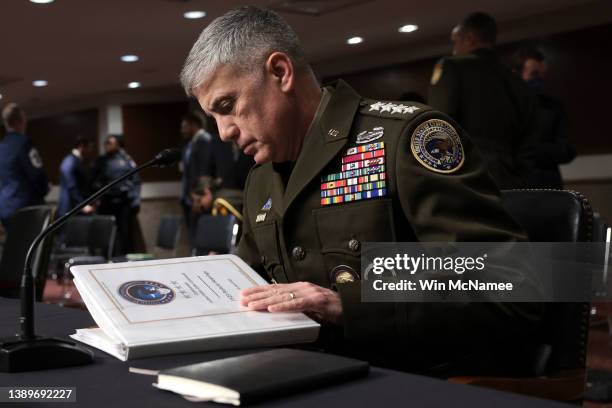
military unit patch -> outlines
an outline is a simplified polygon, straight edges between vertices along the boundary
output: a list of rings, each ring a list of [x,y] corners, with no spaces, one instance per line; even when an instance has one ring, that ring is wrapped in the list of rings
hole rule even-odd
[[[429,170],[440,173],[452,173],[460,169],[464,162],[465,157],[460,138],[454,127],[444,120],[438,119],[430,119],[420,124],[413,133],[410,144],[412,152],[417,161]]]
[[[412,114],[421,108],[414,106],[409,106],[401,104],[397,104],[389,102],[382,102],[377,102],[369,105],[369,111],[377,111],[381,113],[387,112],[391,114],[408,114],[406,113]]]
[[[431,85],[436,85],[440,78],[441,78],[443,71],[443,66],[441,62],[435,64],[431,79],[430,81]]]
[[[31,148],[28,154],[31,163],[34,168],[42,168],[43,165],[42,160],[38,152],[35,148]]]
[[[342,156],[340,165],[342,171],[321,176],[321,206],[384,196],[387,194],[386,175],[385,171],[384,142],[377,142],[348,148]]]

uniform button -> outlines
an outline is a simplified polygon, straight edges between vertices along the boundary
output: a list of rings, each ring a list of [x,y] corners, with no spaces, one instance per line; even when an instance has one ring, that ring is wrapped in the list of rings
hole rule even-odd
[[[337,274],[335,278],[336,283],[339,284],[354,282],[355,280],[354,276],[349,272],[347,271],[342,271]]]
[[[351,239],[348,244],[350,250],[355,251],[355,252],[359,250],[360,246],[360,242],[359,241],[355,239]]]
[[[294,247],[292,251],[292,255],[295,260],[299,261],[303,260],[305,256],[305,252],[302,247],[296,246],[298,247]]]

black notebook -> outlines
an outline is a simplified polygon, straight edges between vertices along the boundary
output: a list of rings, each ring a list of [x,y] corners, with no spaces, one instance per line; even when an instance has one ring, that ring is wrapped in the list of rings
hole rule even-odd
[[[335,383],[367,375],[369,368],[368,362],[333,355],[294,349],[275,349],[273,350],[163,370],[158,373],[157,388],[172,391],[194,401],[211,401],[236,405],[241,405],[315,387],[322,387]]]

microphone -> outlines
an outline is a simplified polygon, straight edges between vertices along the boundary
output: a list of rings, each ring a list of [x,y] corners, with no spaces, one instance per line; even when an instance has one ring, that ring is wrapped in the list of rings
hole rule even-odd
[[[152,165],[160,167],[165,167],[173,165],[177,163],[181,158],[181,151],[176,148],[169,148],[171,149],[166,149],[156,155],[152,161],[154,162]]]
[[[100,189],[50,225],[37,236],[32,243],[27,253],[21,283],[21,314],[20,318],[21,332],[13,337],[0,339],[0,372],[21,372],[88,364],[93,363],[93,353],[89,350],[72,341],[56,338],[36,336],[34,325],[35,286],[32,271],[33,258],[38,246],[42,243],[45,237],[59,229],[69,218],[117,184],[146,168],[154,166],[165,167],[172,165],[179,161],[181,157],[181,150],[174,148],[170,148],[158,153],[153,159],[131,170]]]

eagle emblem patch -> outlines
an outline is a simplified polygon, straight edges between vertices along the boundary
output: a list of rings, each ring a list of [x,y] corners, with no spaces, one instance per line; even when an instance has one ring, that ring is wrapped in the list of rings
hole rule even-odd
[[[420,124],[413,133],[410,144],[412,153],[419,163],[428,169],[435,172],[448,174],[455,172],[460,169],[464,162],[465,157],[463,147],[459,135],[452,125],[445,121],[440,119],[430,119]]]

